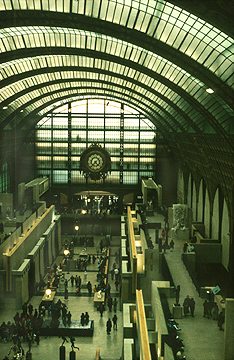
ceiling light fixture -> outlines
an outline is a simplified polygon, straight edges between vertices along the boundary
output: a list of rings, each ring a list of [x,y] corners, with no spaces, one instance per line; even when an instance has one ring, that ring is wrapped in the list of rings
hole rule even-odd
[[[214,90],[210,88],[208,88],[207,87],[206,92],[210,94],[214,93]]]

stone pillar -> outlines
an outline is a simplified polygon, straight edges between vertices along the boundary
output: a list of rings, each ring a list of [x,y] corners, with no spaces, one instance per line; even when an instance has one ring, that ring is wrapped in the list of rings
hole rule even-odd
[[[40,260],[39,251],[41,250],[39,250],[36,255],[35,258],[35,280],[38,284],[40,281]]]
[[[22,282],[23,276],[17,276],[15,279],[15,298],[16,304],[15,302],[16,309],[21,309],[22,305],[23,305],[22,294]]]
[[[226,298],[225,305],[225,314],[224,335],[224,360],[233,360],[234,348],[234,341],[233,343],[234,335],[234,299],[232,298]]]

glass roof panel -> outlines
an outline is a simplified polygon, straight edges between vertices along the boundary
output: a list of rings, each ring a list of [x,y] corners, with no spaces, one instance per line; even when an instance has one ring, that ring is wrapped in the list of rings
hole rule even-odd
[[[59,75],[55,74],[48,74],[43,78],[45,79],[41,79],[41,76],[39,76],[35,77],[38,83],[43,82],[46,84],[53,79],[57,79]],[[134,86],[133,88],[130,82],[125,82],[124,85],[125,88],[129,87],[129,90],[126,90],[125,93],[131,93],[130,89],[132,90],[136,89],[137,92],[142,95],[146,94],[146,90],[142,89],[138,86]],[[46,91],[48,93],[57,89],[62,88],[60,87],[66,88],[67,84],[60,84],[59,86],[57,85],[50,85]],[[30,98],[33,99],[37,97],[35,96],[40,96],[41,93],[45,93],[45,91],[40,90],[42,91],[38,92],[37,90],[30,93]],[[23,96],[22,98],[17,97],[17,100],[11,104],[12,108],[19,100],[23,103],[26,102],[27,96]],[[151,99],[155,102],[159,102],[160,104],[160,98],[156,97],[154,96],[156,95],[151,95]],[[84,75],[84,79],[88,78],[92,73],[85,73]],[[81,85],[78,83],[72,83],[72,87],[78,87]],[[168,107],[167,103],[163,100],[161,103],[165,108],[165,106]],[[72,73],[70,74],[66,73],[64,73],[72,78],[72,77],[77,74]],[[111,78],[112,82],[116,84],[118,83],[115,78]],[[188,105],[181,110],[185,111],[183,110],[192,107],[187,104]],[[84,81],[82,86],[87,86],[87,85]],[[173,112],[173,116],[174,116],[175,110],[174,108]],[[183,124],[187,123],[184,119]],[[95,84],[96,88],[99,84]],[[115,88],[110,85],[109,87]],[[148,92],[146,96],[149,96]],[[91,85],[94,86],[94,83]]]
[[[199,62],[229,84],[233,85],[233,65],[231,49],[233,42],[231,38],[206,22],[170,3],[162,0],[158,1],[134,1],[106,0],[99,3],[93,0],[86,1],[80,0],[79,2],[73,1],[72,11],[89,16],[95,16],[107,21],[114,21],[139,31],[148,31],[149,36],[153,36],[161,41],[174,47]],[[198,81],[189,74],[184,72],[178,67],[174,68],[173,64],[153,54],[133,45],[99,34],[99,42],[96,35],[89,32],[69,29],[69,35],[67,29],[57,28],[42,27],[28,27],[4,29],[0,29],[1,44],[1,52],[27,47],[48,46],[65,46],[80,47],[115,54],[122,58],[127,56],[134,62],[152,70],[156,68],[157,73],[170,80],[173,84],[181,86],[184,91],[193,93],[195,98],[215,115],[215,109],[205,104],[210,104],[209,95],[203,94],[204,84]],[[32,1],[22,0],[12,0],[13,9],[27,9],[28,4],[32,7],[39,9],[41,4],[43,10],[56,11],[63,11],[69,8],[67,1],[61,0],[59,6],[57,1],[39,0]],[[122,65],[97,59],[92,66],[128,74],[134,70]],[[26,71],[26,65],[20,61],[16,68],[16,62],[11,62],[12,69],[1,67],[1,77],[13,75],[17,69],[22,72]],[[36,59],[43,67],[50,66],[61,66],[64,58],[54,59],[47,57],[47,59]],[[80,66],[86,66],[91,67],[90,58],[77,57]],[[11,8],[11,2],[6,0],[0,2],[0,8],[4,9]],[[170,100],[174,100],[175,92],[167,88],[166,95]],[[165,92],[165,86],[158,83],[161,93]],[[176,33],[181,40],[173,42]],[[140,78],[140,72],[137,72],[136,80]],[[38,68],[34,60],[32,67]],[[153,80],[148,76],[147,84]],[[214,50],[218,43],[219,51]],[[200,85],[202,91],[196,91]],[[208,100],[204,103],[204,96]],[[63,34],[66,33],[66,42]]]

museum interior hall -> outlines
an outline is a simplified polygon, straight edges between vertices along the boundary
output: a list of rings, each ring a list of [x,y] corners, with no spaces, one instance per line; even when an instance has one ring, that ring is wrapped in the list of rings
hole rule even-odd
[[[234,360],[234,74],[234,0],[170,0],[0,0],[0,359],[75,360]]]

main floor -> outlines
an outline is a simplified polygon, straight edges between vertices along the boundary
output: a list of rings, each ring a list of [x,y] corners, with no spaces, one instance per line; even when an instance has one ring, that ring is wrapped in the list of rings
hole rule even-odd
[[[56,303],[59,299],[65,304],[72,315],[72,320],[79,320],[82,313],[87,311],[90,316],[90,320],[94,320],[94,328],[93,337],[76,337],[75,346],[79,347],[79,350],[74,349],[77,353],[75,358],[83,360],[95,359],[96,349],[100,349],[101,358],[105,360],[117,360],[121,358],[123,340],[122,313],[120,309],[119,291],[116,291],[114,280],[112,281],[110,273],[108,275],[108,282],[111,286],[111,294],[112,298],[116,298],[118,302],[116,316],[117,314],[117,331],[112,329],[110,336],[106,331],[106,321],[114,316],[114,309],[110,312],[107,305],[102,317],[94,304],[93,293],[90,297],[86,288],[81,288],[80,296],[76,296],[76,287],[71,285],[69,280],[68,286],[69,295],[67,301],[63,293],[59,291],[54,300]],[[42,360],[59,360],[59,348],[63,341],[60,337],[52,336],[48,337],[44,336],[40,336],[40,344],[33,343],[31,351],[33,359]],[[115,260],[115,253],[120,249],[120,237],[112,237],[111,244],[109,269],[111,269]],[[90,281],[93,286],[97,283],[96,279],[98,270],[98,265],[96,260],[95,264],[88,265],[87,270],[87,281]],[[17,311],[13,310],[4,310],[0,309],[0,324],[3,322],[13,321],[13,317]],[[1,341],[0,346],[0,359],[3,359],[5,355],[9,353],[12,342],[5,343]],[[101,236],[94,237],[95,247],[86,247],[88,254],[97,254],[97,250],[100,242]],[[68,281],[72,275],[80,275],[82,280],[84,279],[84,272],[80,272],[75,270],[69,270],[69,274],[65,271],[65,277]],[[38,307],[42,299],[42,294],[33,297],[30,301],[34,308]],[[70,341],[65,343],[66,351],[66,359],[69,359],[69,353],[71,349]],[[83,249],[80,247],[75,247],[74,253],[75,260]],[[62,261],[63,257],[62,253],[55,261],[57,265]],[[26,353],[28,349],[28,344],[25,342],[21,343]],[[44,319],[48,320],[48,315],[46,311]]]
[[[87,288],[82,288],[80,296],[76,296],[76,291],[75,286],[68,282],[69,297],[66,300],[63,292],[59,290],[56,294],[55,298],[55,302],[59,299],[66,304],[72,315],[72,320],[79,320],[82,312],[88,312],[90,316],[90,320],[94,320],[94,328],[93,337],[76,337],[75,344],[80,349],[76,351],[76,358],[86,360],[95,359],[96,349],[100,349],[101,358],[104,360],[118,360],[122,357],[123,339],[123,322],[119,294],[111,277],[110,271],[116,259],[115,254],[120,251],[120,237],[116,236],[111,239],[108,281],[111,286],[111,296],[117,299],[118,303],[117,309],[118,327],[117,331],[112,330],[109,336],[106,331],[106,323],[109,317],[112,318],[114,314],[113,310],[110,312],[107,306],[102,318],[94,305],[93,296],[89,296]],[[219,331],[216,320],[208,319],[203,317],[203,305],[204,299],[200,298],[181,259],[183,241],[177,240],[173,252],[168,251],[165,255],[175,285],[181,285],[180,302],[188,295],[194,298],[196,303],[195,310],[195,317],[188,316],[177,320],[181,329],[180,336],[184,340],[186,360],[217,360],[224,359],[224,332]],[[32,345],[32,358],[39,360],[59,360],[59,348],[62,343],[62,339],[57,336],[41,336],[39,347],[34,342]],[[87,266],[87,280],[90,280],[91,284],[95,286],[98,269],[97,262]],[[12,321],[16,311],[12,310],[0,309],[0,324],[4,321]],[[94,236],[94,247],[87,247],[88,254],[97,254],[97,253],[102,236]],[[13,343],[0,342],[0,359],[7,355]],[[84,277],[84,272],[69,269],[63,273],[68,280],[72,275],[80,275],[82,280]],[[164,219],[160,214],[156,214],[148,219],[149,222],[161,222],[163,229],[165,226]],[[34,308],[39,306],[42,299],[42,293],[35,296],[30,300]],[[76,246],[74,252],[74,258],[77,258],[84,248]],[[65,343],[66,349],[66,359],[69,359],[69,353],[71,349],[71,343]],[[63,256],[62,252],[55,261],[58,265],[62,260]],[[175,299],[168,299],[169,306],[171,310]],[[23,347],[27,352],[28,348],[28,343],[22,343]],[[152,234],[152,240],[154,241],[155,232],[153,229]],[[44,320],[48,319],[47,312]]]

